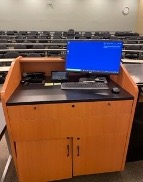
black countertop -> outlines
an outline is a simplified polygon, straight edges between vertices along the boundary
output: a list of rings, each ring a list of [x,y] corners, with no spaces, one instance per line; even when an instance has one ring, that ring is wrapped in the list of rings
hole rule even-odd
[[[20,105],[42,104],[61,103],[80,102],[100,101],[117,100],[133,100],[133,96],[113,82],[109,82],[109,90],[61,90],[61,86],[60,85],[54,86],[45,86],[41,84],[30,84],[27,86],[20,84],[12,95],[7,102],[7,106]],[[113,87],[118,86],[120,89],[120,93],[116,94],[111,91]]]
[[[129,73],[132,77],[135,83],[140,85],[141,83],[143,86],[143,64],[136,63],[138,64],[133,63],[131,64],[124,64],[125,67]]]

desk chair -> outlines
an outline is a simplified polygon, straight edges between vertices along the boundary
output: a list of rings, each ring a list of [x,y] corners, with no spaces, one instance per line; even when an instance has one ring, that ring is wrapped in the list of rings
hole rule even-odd
[[[14,49],[27,49],[26,45],[22,44],[15,44],[14,47]]]
[[[26,39],[22,42],[25,43],[31,43],[31,44],[33,43],[29,40]],[[29,49],[30,49],[34,46],[32,45],[28,45],[26,46],[28,50]]]
[[[111,36],[109,32],[105,32],[102,34],[102,38],[105,39],[110,39]]]
[[[0,59],[3,58],[4,55],[1,53],[0,54]],[[1,64],[0,62],[0,66],[3,66],[2,62]]]
[[[126,43],[129,44],[137,44],[137,42],[135,41],[128,41],[127,39]]]
[[[0,35],[5,35],[5,31],[0,31]]]
[[[14,42],[21,43],[26,39],[22,36],[16,36],[14,40],[16,41]]]
[[[143,60],[143,54],[139,55],[138,59],[141,60]]]
[[[50,41],[45,37],[40,37],[38,38],[42,40],[37,40],[37,42],[42,43],[48,43]]]
[[[139,36],[139,33],[135,32],[126,32],[126,36]]]
[[[50,39],[51,37],[49,35],[43,34],[39,36],[38,39]]]
[[[139,55],[138,53],[125,53],[125,58],[132,59],[138,59]]]
[[[53,35],[53,36],[57,36],[61,37],[62,35],[62,31],[55,31]]]
[[[36,53],[30,53],[26,56],[29,57],[41,57],[40,54]]]
[[[53,36],[53,39],[62,39],[62,37],[60,36]],[[51,39],[51,41],[52,41],[52,40]]]
[[[2,39],[9,39],[11,38],[7,35],[4,35],[0,37]]]
[[[43,31],[43,34],[41,34],[47,37],[47,38],[51,38],[51,35],[49,31]]]
[[[84,36],[80,36],[79,39],[88,39]]]
[[[18,52],[14,51],[10,52],[5,53],[4,57],[7,58],[16,58],[20,56],[20,54]]]
[[[138,40],[139,38],[139,36],[130,36],[126,38],[129,40]]]
[[[99,36],[100,34],[100,32],[99,31],[95,31],[94,36]]]
[[[67,39],[73,39],[75,34],[74,29],[69,29],[67,32]]]
[[[64,31],[63,33],[63,37],[67,37],[67,31]]]
[[[9,35],[14,35],[14,31],[7,31],[6,34]]]
[[[5,39],[0,39],[0,43],[7,43],[9,41]]]
[[[114,36],[112,36],[111,35],[110,40],[119,40],[118,37]]]
[[[115,31],[115,36],[127,36],[126,32],[123,31],[119,32],[121,31],[117,31],[116,33]]]
[[[91,38],[97,40],[102,38],[99,36],[95,36],[95,35]]]
[[[7,49],[7,46],[4,44],[0,44],[0,49]]]
[[[14,33],[15,36],[22,36],[22,34],[17,32],[18,33]]]
[[[87,39],[91,39],[92,34],[90,33],[92,32],[85,32],[84,35]]]
[[[28,35],[38,35],[39,34],[38,31],[32,31],[28,32]]]
[[[61,55],[61,51],[59,50],[51,50],[49,51],[48,52],[48,56],[55,56],[53,57],[60,56]],[[53,49],[60,49],[60,47],[58,46],[51,46],[48,48]]]
[[[36,45],[33,45],[32,49],[45,49],[44,45],[40,44]],[[42,51],[35,51],[42,57],[46,56],[45,55],[44,51],[40,50]]]
[[[28,34],[27,31],[19,31],[19,33],[23,35],[27,35]]]
[[[73,34],[74,34],[75,30],[74,32],[74,29],[70,29],[66,32],[69,32]]]
[[[136,45],[128,45],[130,46],[126,46],[125,49],[128,50],[140,50],[142,48],[140,46]],[[131,52],[129,53],[133,53],[135,52]]]
[[[75,39],[79,39],[81,35],[78,33],[75,34]]]
[[[0,49],[7,49],[7,46],[4,44],[0,44]],[[1,51],[3,52],[0,52],[0,54],[2,54],[1,56],[3,57],[3,55],[5,52]]]
[[[32,43],[36,43],[36,37],[34,36],[27,36],[27,40],[29,40],[29,38]]]
[[[26,45],[22,44],[15,44],[14,47],[14,49],[27,49]],[[26,57],[28,54],[29,53],[21,52],[21,56]]]
[[[139,40],[143,40],[143,36],[139,36],[138,38]]]

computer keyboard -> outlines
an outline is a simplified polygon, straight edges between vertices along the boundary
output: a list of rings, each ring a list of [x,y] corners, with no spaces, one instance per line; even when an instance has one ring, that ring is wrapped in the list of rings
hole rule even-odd
[[[66,82],[61,84],[61,89],[109,89],[108,85],[106,84],[108,83],[102,83],[104,82],[100,83],[102,82],[98,83],[100,82]]]

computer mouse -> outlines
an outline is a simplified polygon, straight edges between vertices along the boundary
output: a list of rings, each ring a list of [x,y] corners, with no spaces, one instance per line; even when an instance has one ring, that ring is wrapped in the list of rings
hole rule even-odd
[[[116,87],[113,87],[112,90],[113,93],[119,93],[120,92],[120,88]]]

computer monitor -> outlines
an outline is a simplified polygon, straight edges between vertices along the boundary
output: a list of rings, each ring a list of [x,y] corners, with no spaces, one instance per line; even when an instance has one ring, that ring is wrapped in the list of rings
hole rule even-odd
[[[79,72],[83,72],[101,74],[118,74],[120,69],[120,65],[122,53],[122,48],[123,44],[122,41],[106,40],[69,40],[67,43],[66,65],[65,67],[66,71]]]

